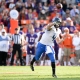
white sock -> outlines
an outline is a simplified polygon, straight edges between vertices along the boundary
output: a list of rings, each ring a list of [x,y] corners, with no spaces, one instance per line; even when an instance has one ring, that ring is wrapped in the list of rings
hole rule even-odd
[[[52,65],[51,64],[51,61],[49,60],[47,60],[48,66]]]
[[[66,66],[66,61],[64,61],[64,66]]]
[[[45,66],[47,66],[47,60],[45,60]]]
[[[41,62],[41,66],[43,66],[43,59]]]
[[[68,62],[68,66],[70,66],[71,65],[69,60]]]

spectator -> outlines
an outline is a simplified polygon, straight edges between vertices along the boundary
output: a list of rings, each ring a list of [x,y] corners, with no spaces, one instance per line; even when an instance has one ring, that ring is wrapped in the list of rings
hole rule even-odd
[[[80,65],[79,61],[80,59],[80,38],[78,30],[75,30],[74,33],[73,40],[73,44],[75,48],[76,59],[76,63],[74,64],[79,65]]]
[[[70,4],[74,5],[75,4],[75,0],[66,0],[67,4],[68,7],[69,5]]]
[[[9,44],[10,38],[6,35],[6,31],[4,29],[1,31],[0,40],[0,66],[4,65],[5,67],[7,65],[6,62],[8,52],[9,48]]]
[[[37,6],[36,3],[37,0],[32,0],[32,5],[33,9],[36,9]]]
[[[79,14],[80,16],[80,6],[78,6]]]
[[[61,16],[57,10],[57,8],[54,8],[53,12],[50,14],[50,19],[51,21],[55,18],[57,17],[58,18],[62,17]]]
[[[43,8],[47,13],[49,10],[49,8],[47,2],[45,2]]]
[[[71,19],[72,18],[67,17],[69,18],[66,18],[66,26],[69,30],[70,33],[73,33],[75,29],[75,25],[74,27],[73,22]]]
[[[70,10],[68,8],[65,13],[62,17],[63,20],[66,20],[66,18],[71,17],[70,12]]]
[[[32,20],[34,20],[33,16],[32,9],[28,9],[28,14],[26,15],[27,17],[27,19]]]
[[[75,15],[75,20],[76,24],[79,24],[80,22],[80,16],[77,12]]]
[[[44,6],[44,3],[48,2],[46,1],[48,0],[41,0],[41,1]]]
[[[15,6],[14,1],[15,0],[10,0],[9,9],[11,9]]]
[[[66,28],[66,21],[63,21],[60,26],[61,32],[64,33],[64,28]]]
[[[72,37],[69,33],[69,29],[68,28],[64,28],[64,33],[67,38],[63,41],[63,46],[64,46],[63,50],[64,52],[63,56],[64,56],[63,60],[64,62],[64,66],[68,66],[66,65],[70,66],[71,65],[70,62],[70,58],[69,57],[72,52],[73,45],[72,44]]]
[[[45,10],[41,10],[39,13],[38,19],[46,20],[46,17],[47,15]]]
[[[36,9],[33,9],[33,14],[32,12],[34,20],[37,20],[38,18],[38,14]]]
[[[43,8],[42,3],[39,3],[38,7],[37,5],[37,9],[38,15],[40,11],[44,9]]]
[[[5,11],[3,18],[1,19],[2,23],[3,21],[4,27],[8,27],[9,21],[10,21],[9,18],[9,14],[8,16],[9,12]]]
[[[38,20],[36,21],[34,21],[33,25],[35,33],[37,33],[37,30],[39,33],[41,26],[40,25],[40,21]]]
[[[26,20],[27,18],[25,12],[26,11],[22,9],[20,12],[19,16],[19,20]]]
[[[49,12],[53,12],[53,11],[55,7],[55,3],[53,2],[52,1],[49,7]]]
[[[19,7],[22,6],[22,0],[18,0],[16,3]]]
[[[77,9],[75,5],[74,5],[72,10],[70,12],[71,17],[75,16],[77,12],[79,15],[79,10]]]
[[[22,4],[19,0],[16,4],[16,9],[19,13],[21,10]]]
[[[72,10],[72,4],[70,3],[68,7],[69,10]]]
[[[35,54],[35,48],[36,42],[37,34],[34,33],[34,28],[32,27],[33,28],[29,30],[29,34],[28,32],[26,36],[27,50],[26,63],[26,65],[29,65]],[[32,24],[31,26],[33,26]]]
[[[66,12],[67,6],[66,0],[63,0],[62,3],[63,7],[63,11]]]

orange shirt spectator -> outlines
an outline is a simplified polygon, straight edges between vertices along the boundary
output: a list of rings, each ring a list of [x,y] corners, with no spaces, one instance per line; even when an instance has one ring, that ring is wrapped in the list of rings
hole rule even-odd
[[[36,18],[38,18],[38,14],[36,10],[34,8],[33,12],[33,16]]]
[[[67,37],[63,42],[64,47],[72,48],[72,36],[69,34],[65,36]]]
[[[65,31],[65,35],[66,37],[66,38],[63,42],[64,47],[71,48],[73,48],[72,41],[72,36],[68,33],[66,33],[67,32],[69,32],[69,29],[65,28],[64,32]]]

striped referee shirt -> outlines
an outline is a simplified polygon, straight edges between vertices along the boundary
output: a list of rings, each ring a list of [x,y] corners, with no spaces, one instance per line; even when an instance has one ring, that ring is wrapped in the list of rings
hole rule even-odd
[[[20,34],[15,34],[13,35],[12,36],[12,40],[14,43],[15,44],[21,44],[22,42],[22,35]]]

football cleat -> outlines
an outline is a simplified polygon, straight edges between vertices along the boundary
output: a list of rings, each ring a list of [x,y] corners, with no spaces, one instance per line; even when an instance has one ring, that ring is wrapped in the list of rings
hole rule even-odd
[[[55,74],[51,75],[55,78],[57,78],[57,76]]]
[[[34,69],[33,65],[30,64],[30,67],[33,72],[34,70]]]

